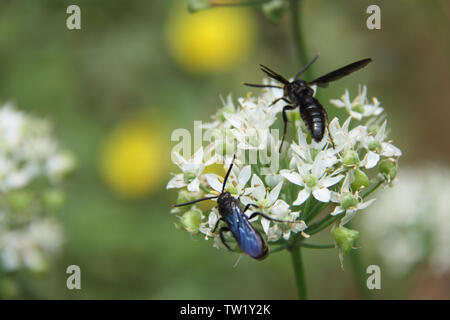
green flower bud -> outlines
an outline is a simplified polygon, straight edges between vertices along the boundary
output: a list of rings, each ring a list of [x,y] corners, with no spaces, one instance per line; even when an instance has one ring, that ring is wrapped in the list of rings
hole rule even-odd
[[[308,175],[305,180],[306,186],[311,189],[315,187],[318,181],[318,180],[315,176],[311,175]]]
[[[343,164],[347,166],[352,166],[358,164],[360,161],[357,152],[353,150],[349,149],[344,152],[343,159]]]
[[[196,174],[193,172],[189,172],[189,171],[184,173],[184,181],[185,183],[189,183],[196,178]]]
[[[344,194],[343,193],[341,200],[341,206],[346,210],[352,207],[356,207],[357,206],[359,202],[358,198],[353,195],[352,193],[348,192]]]
[[[211,5],[209,1],[207,0],[188,0],[188,10],[192,13],[198,11],[207,9],[211,7]]]
[[[333,230],[333,235],[337,243],[337,244],[341,249],[343,253],[348,253],[351,249],[352,248],[355,241],[359,236],[359,231],[353,230],[343,227],[338,227]]]
[[[194,194],[190,192],[185,190],[182,190],[178,192],[178,195],[176,203],[179,204],[189,202],[195,200],[196,198]]]
[[[382,147],[380,142],[376,141],[371,142],[368,146],[369,150],[373,151],[380,150],[381,150]]]
[[[264,4],[262,8],[263,12],[270,21],[276,24],[277,24],[281,21],[283,14],[285,10],[285,4],[283,0],[273,0]]]
[[[369,179],[367,175],[362,171],[360,169],[356,169],[354,172],[354,180],[351,185],[352,189],[355,191],[360,189],[364,187],[368,187],[369,185]]]
[[[50,210],[56,210],[60,208],[64,203],[66,199],[64,192],[60,190],[56,189],[50,189],[45,191],[44,191],[42,195],[42,199],[45,206]]]
[[[379,172],[386,176],[391,180],[393,180],[396,176],[398,169],[398,165],[394,162],[392,160],[387,159],[383,160],[382,160],[379,165]]]
[[[227,184],[226,189],[226,190],[230,192],[231,194],[236,195],[238,192],[237,188],[232,184],[230,183],[231,184]]]
[[[200,211],[196,210],[190,210],[183,214],[181,218],[181,222],[185,229],[189,232],[197,232],[199,228],[201,223],[202,215]]]
[[[363,113],[364,109],[363,111],[363,106],[361,105],[355,105],[357,106],[353,106],[352,109],[354,111],[359,113]]]
[[[15,191],[9,194],[7,198],[8,203],[10,207],[13,211],[20,212],[22,212],[29,208],[33,198],[31,192],[23,190],[19,190],[21,191]]]

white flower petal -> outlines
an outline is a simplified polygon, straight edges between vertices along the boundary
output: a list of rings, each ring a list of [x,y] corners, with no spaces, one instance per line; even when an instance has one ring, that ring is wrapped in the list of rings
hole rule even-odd
[[[268,196],[268,199],[270,203],[270,205],[274,204],[275,202],[278,198],[281,191],[282,185],[283,185],[283,181],[281,181],[276,187],[272,189]]]
[[[252,192],[254,196],[257,200],[261,200],[265,199],[266,195],[265,185],[264,184],[260,178],[255,174],[253,174],[251,183],[252,187]]]
[[[324,187],[320,187],[313,190],[313,196],[318,200],[325,203],[330,202],[331,198],[331,191]]]
[[[261,219],[261,224],[265,233],[268,234],[270,225],[270,220],[266,219],[263,216]]]
[[[167,185],[167,189],[177,188],[181,188],[187,185],[186,184],[184,181],[183,174],[178,174],[171,179]]]
[[[358,206],[358,210],[362,210],[370,206],[376,199],[372,199],[363,203]]]
[[[307,200],[311,193],[312,192],[308,189],[306,188],[302,190],[299,193],[297,198],[293,204],[293,205],[297,206],[302,204],[303,203]]]
[[[188,184],[187,189],[189,191],[194,192],[198,192],[199,190],[199,182],[198,178],[196,178]]]
[[[382,145],[382,150],[381,155],[388,157],[400,157],[402,154],[401,150],[393,145],[389,143],[383,142]]]
[[[325,187],[329,187],[334,185],[344,178],[344,175],[338,175],[336,176],[331,177],[327,177],[323,179],[322,178],[320,185]]]
[[[218,192],[221,192],[222,190],[223,185],[219,180],[217,175],[215,174],[206,174],[204,175],[208,183],[212,189]]]
[[[295,172],[290,172],[292,171],[288,170],[285,169],[280,171],[280,175],[288,180],[293,183],[300,186],[304,186],[304,183],[302,178],[299,173]]]
[[[368,152],[363,160],[363,164],[365,164],[365,168],[369,169],[375,167],[377,164],[380,158],[380,156],[376,153],[372,151],[368,151]]]
[[[243,168],[239,174],[238,179],[238,184],[240,188],[242,188],[246,185],[250,178],[251,174],[251,166],[249,165]]]

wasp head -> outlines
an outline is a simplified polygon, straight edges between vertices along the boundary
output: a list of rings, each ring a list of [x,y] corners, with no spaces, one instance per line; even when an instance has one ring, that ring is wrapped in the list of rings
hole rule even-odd
[[[288,97],[290,101],[297,101],[299,97],[304,95],[307,94],[312,94],[313,90],[311,89],[306,81],[299,79],[298,79],[284,86],[284,95]]]

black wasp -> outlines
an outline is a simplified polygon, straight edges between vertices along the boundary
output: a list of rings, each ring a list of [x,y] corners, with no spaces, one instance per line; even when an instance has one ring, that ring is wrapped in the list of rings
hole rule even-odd
[[[260,69],[271,78],[283,84],[283,86],[266,85],[242,83],[247,86],[263,88],[282,88],[284,91],[283,96],[273,101],[271,106],[281,100],[288,103],[282,110],[284,125],[283,137],[280,147],[280,152],[285,139],[287,127],[287,120],[286,111],[294,109],[298,107],[302,119],[311,133],[312,137],[316,142],[320,142],[324,136],[325,128],[328,126],[326,109],[320,104],[318,100],[313,97],[313,90],[310,85],[316,85],[320,87],[327,87],[329,82],[337,80],[362,68],[373,60],[369,58],[352,63],[309,82],[299,79],[299,76],[316,61],[319,55],[317,54],[314,58],[303,67],[296,75],[293,81],[290,82],[282,76],[262,64]],[[330,134],[331,143],[334,143]]]
[[[191,205],[198,202],[217,198],[218,209],[220,216],[213,230],[215,232],[221,220],[227,225],[219,229],[219,235],[222,242],[227,249],[231,251],[231,249],[225,240],[224,232],[230,231],[237,242],[241,250],[253,258],[259,260],[263,260],[268,256],[269,250],[267,243],[261,235],[251,224],[249,220],[259,215],[271,221],[289,223],[297,223],[301,221],[286,221],[274,219],[260,212],[253,212],[248,218],[244,213],[251,207],[259,207],[254,204],[247,204],[243,211],[241,209],[240,200],[233,197],[228,191],[224,191],[229,176],[234,163],[235,158],[234,156],[232,162],[226,174],[222,188],[222,192],[217,196],[211,196],[180,204],[173,205],[176,207]]]

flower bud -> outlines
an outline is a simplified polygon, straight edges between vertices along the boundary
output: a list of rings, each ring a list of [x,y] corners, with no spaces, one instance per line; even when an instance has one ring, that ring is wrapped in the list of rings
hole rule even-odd
[[[9,194],[7,198],[8,203],[12,210],[14,211],[21,212],[26,210],[30,205],[32,201],[32,195],[30,192],[23,190],[19,191],[15,191]]]
[[[45,191],[44,191],[42,195],[42,199],[45,206],[50,210],[56,210],[58,209],[64,204],[65,200],[65,195],[63,191],[56,189],[50,189]]]
[[[381,143],[378,141],[375,141],[371,142],[368,146],[369,150],[374,151],[378,151],[382,149]]]
[[[354,172],[354,180],[351,185],[352,189],[355,191],[360,189],[364,187],[368,187],[369,185],[369,179],[367,175],[362,171],[360,169],[356,169]]]
[[[179,204],[180,204],[192,201],[196,199],[196,198],[193,193],[189,192],[185,190],[182,190],[178,192],[178,197],[176,203]]]
[[[270,21],[276,24],[277,24],[281,21],[283,14],[285,10],[285,4],[283,0],[272,0],[264,4],[262,8],[263,12]]]
[[[190,210],[183,214],[181,218],[181,222],[185,229],[189,232],[197,232],[199,228],[201,223],[202,215],[200,211],[198,210]]]
[[[396,176],[398,168],[397,164],[394,161],[387,159],[380,161],[379,169],[380,173],[381,173],[387,177],[391,180],[393,180]]]
[[[333,235],[335,239],[337,244],[341,249],[343,253],[348,253],[351,249],[352,248],[355,241],[359,236],[359,231],[353,230],[343,227],[338,227],[333,230]]]
[[[346,210],[352,207],[356,207],[358,205],[359,201],[352,193],[348,192],[342,195],[341,202],[341,206]]]
[[[360,161],[357,152],[353,150],[349,149],[344,152],[343,159],[343,164],[347,166],[352,166],[358,164]]]
[[[184,173],[184,181],[185,183],[189,183],[196,178],[196,174],[194,172],[188,171]]]

